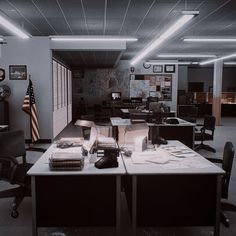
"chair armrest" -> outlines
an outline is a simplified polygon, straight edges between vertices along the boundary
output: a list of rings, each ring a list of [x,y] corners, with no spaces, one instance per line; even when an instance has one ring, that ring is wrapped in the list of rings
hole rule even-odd
[[[14,165],[18,165],[19,164],[16,158],[12,156],[4,155],[0,155],[0,160],[7,161],[11,161]]]
[[[17,168],[17,167],[19,164],[16,158],[12,156],[2,155],[0,155],[0,160],[5,161],[12,161],[10,162],[14,165],[10,168],[12,169],[10,175],[10,177],[8,181],[13,184],[14,184],[13,181],[13,177],[14,179],[15,172]],[[1,171],[2,166],[0,166],[1,167],[0,169]]]
[[[221,163],[224,161],[222,159],[214,158],[205,158],[208,160],[214,163]]]

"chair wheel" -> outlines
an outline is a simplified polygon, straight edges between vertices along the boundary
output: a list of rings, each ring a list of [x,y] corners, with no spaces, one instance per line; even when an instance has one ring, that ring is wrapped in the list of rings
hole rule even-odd
[[[19,212],[15,210],[14,209],[11,213],[11,217],[16,218],[19,216]]]

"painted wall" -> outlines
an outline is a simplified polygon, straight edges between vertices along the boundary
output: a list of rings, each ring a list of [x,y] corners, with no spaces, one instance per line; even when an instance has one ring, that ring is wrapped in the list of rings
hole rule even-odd
[[[213,86],[213,67],[189,67],[187,77],[188,75],[188,82],[203,82],[204,84],[204,92],[208,92],[210,86]],[[233,87],[236,89],[236,76],[235,78],[236,71],[236,67],[228,67],[224,66],[223,72],[222,89],[223,92],[227,92],[228,90],[228,88]]]
[[[28,74],[31,74],[38,113],[41,139],[52,139],[52,68],[51,51],[49,45],[49,39],[46,37],[34,37],[27,40],[22,40],[13,36],[11,37],[6,37],[7,44],[2,46],[2,56],[0,59],[0,67],[6,69],[6,79],[0,83],[8,85],[11,89],[11,95],[8,100],[9,101],[10,117],[10,129],[23,129],[25,132],[25,137],[26,139],[30,138],[30,134],[29,130],[30,124],[28,115],[22,111],[22,105],[28,84],[28,80],[24,80],[20,81],[16,80],[9,80],[8,69],[9,71],[9,65],[27,65],[27,70]]]
[[[204,84],[204,92],[208,92],[210,87],[213,85],[213,67],[189,67],[188,70],[188,82],[203,82]]]
[[[225,66],[223,70],[223,76],[222,87],[222,91],[227,92],[230,88],[234,88],[234,91],[236,91],[236,67],[227,67]]]
[[[186,65],[179,65],[178,68],[178,90],[183,90],[187,91],[188,89],[188,66]]]

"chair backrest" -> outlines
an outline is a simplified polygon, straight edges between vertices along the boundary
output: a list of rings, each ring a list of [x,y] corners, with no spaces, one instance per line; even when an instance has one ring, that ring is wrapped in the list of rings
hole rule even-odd
[[[222,189],[222,197],[224,198],[228,198],[228,190],[231,174],[232,167],[233,163],[234,153],[234,147],[232,143],[233,142],[226,142],[225,147],[224,145],[223,160],[222,167],[225,172],[225,175],[223,176]]]
[[[17,131],[0,132],[0,155],[9,155],[14,157],[25,156],[26,152],[25,147],[24,133],[23,130],[15,130]]]
[[[206,115],[204,118],[204,128],[209,130],[214,131],[215,127],[216,118],[214,116]]]

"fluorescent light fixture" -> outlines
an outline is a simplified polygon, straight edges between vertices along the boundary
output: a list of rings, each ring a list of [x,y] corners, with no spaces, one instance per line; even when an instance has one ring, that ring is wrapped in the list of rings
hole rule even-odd
[[[131,37],[113,36],[109,36],[105,35],[107,36],[50,36],[50,39],[53,41],[86,41],[106,41],[104,42],[111,41],[120,41],[133,42],[138,40],[137,38]]]
[[[236,53],[232,54],[221,57],[214,59],[201,62],[200,65],[203,65],[210,64],[217,61],[231,58],[236,57]]]
[[[0,42],[4,41],[4,39],[0,37]]]
[[[0,25],[1,25],[6,29],[12,33],[24,39],[27,39],[31,37],[28,35],[15,25],[12,23],[7,19],[1,15],[0,16]]]
[[[194,17],[197,13],[196,11],[195,14],[186,14],[187,12],[186,13],[185,11],[185,15],[181,16],[179,20],[178,20],[171,26],[161,35],[153,41],[136,56],[131,60],[131,65],[134,65],[145,57],[155,49],[157,48],[166,40],[176,32]]]
[[[236,65],[236,62],[224,62],[224,65]]]
[[[208,42],[206,43],[211,42],[236,42],[236,38],[218,38],[214,37],[216,38],[184,38],[183,41],[190,42]]]
[[[161,54],[157,55],[157,57],[166,58],[203,58],[216,57],[216,55],[204,54]]]
[[[184,61],[175,62],[171,61],[146,61],[146,64],[154,65],[163,64],[170,64],[185,65],[198,64],[198,62]]]

